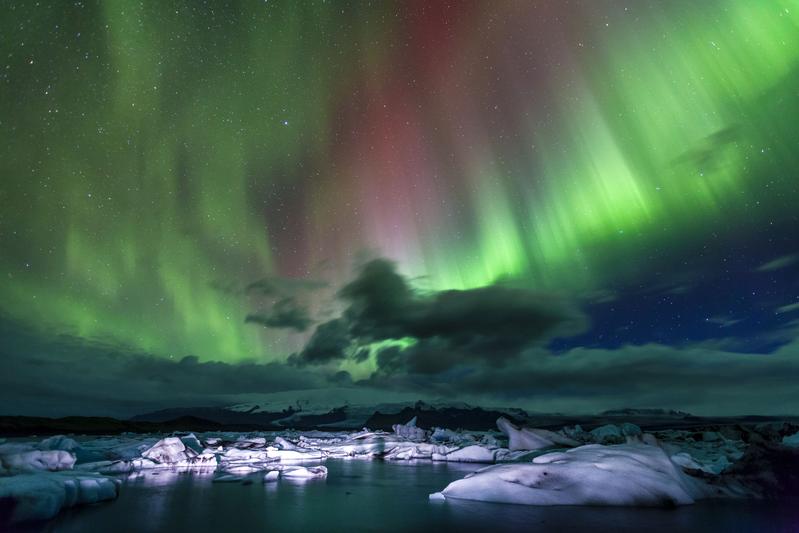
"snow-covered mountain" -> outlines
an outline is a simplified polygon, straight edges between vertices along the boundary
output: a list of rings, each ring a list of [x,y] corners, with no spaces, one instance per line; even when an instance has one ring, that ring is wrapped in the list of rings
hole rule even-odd
[[[250,395],[245,402],[227,406],[213,407],[185,407],[165,409],[136,416],[133,421],[165,422],[180,417],[191,416],[226,425],[278,428],[316,428],[359,429],[366,426],[389,427],[394,423],[417,416],[432,423],[448,420],[456,423],[456,427],[467,427],[471,425],[476,429],[492,425],[498,416],[503,415],[519,420],[526,419],[528,415],[522,409],[506,408],[496,408],[486,409],[472,406],[463,402],[442,400],[425,402],[409,396],[386,393],[383,402],[375,403],[373,391],[341,388],[337,389],[294,391],[256,395]]]

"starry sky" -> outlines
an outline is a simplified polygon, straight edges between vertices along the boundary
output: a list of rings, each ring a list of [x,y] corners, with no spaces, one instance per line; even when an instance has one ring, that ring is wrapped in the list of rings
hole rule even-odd
[[[797,0],[447,2],[443,1],[150,1],[4,2],[0,22],[0,349],[8,366],[1,383],[24,413],[129,412],[161,402],[206,404],[261,392],[350,387],[541,408],[584,411],[631,406],[675,407],[702,412],[784,412],[799,409],[799,389],[785,377],[799,372],[799,4]],[[74,386],[51,384],[63,375],[82,376]],[[181,371],[197,381],[169,381]]]

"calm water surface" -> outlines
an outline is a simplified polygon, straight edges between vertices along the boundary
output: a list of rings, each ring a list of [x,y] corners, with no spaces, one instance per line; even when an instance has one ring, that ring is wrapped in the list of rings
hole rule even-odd
[[[674,509],[652,509],[585,507],[537,507],[460,501],[430,502],[427,494],[443,489],[449,482],[477,469],[480,465],[433,463],[392,463],[358,460],[327,460],[329,475],[324,480],[261,482],[262,475],[252,476],[253,483],[212,483],[212,473],[199,471],[190,472],[150,471],[124,479],[119,498],[113,502],[69,510],[50,522],[32,527],[28,531],[97,532],[158,531],[204,533],[234,531],[562,531],[622,532],[627,531],[677,531],[772,532],[799,531],[799,509],[770,502],[706,502]]]

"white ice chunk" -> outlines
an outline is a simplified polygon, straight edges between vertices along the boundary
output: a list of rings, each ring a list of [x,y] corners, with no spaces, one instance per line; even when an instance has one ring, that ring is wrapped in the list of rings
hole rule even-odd
[[[324,453],[319,450],[303,450],[299,449],[291,450],[267,449],[267,456],[270,460],[291,461],[309,461],[320,460],[324,457]]]
[[[267,462],[277,460],[276,458],[270,458],[269,451],[265,449],[250,449],[228,448],[224,452],[220,459],[223,462]]]
[[[520,450],[535,450],[547,448],[555,446],[578,446],[580,443],[572,439],[551,431],[541,429],[523,428],[519,428],[504,417],[500,417],[496,422],[499,429],[509,437],[509,450],[513,451]]]
[[[173,464],[185,461],[190,457],[197,455],[193,450],[187,449],[182,440],[176,437],[168,437],[159,441],[153,446],[142,453],[142,457],[152,460],[159,463]]]
[[[422,441],[426,439],[428,435],[428,432],[416,426],[417,418],[415,415],[407,424],[396,424],[392,426],[394,433],[399,436],[406,439],[416,441]]]
[[[486,463],[493,463],[495,460],[495,455],[498,449],[490,449],[477,445],[471,445],[452,452],[445,455],[443,460],[450,462],[463,462]],[[435,455],[432,459],[436,460]]]
[[[587,445],[564,452],[549,453],[535,458],[532,463],[506,464],[487,467],[449,485],[441,493],[448,498],[535,505],[601,505],[664,506],[688,504],[709,494],[706,487],[701,481],[688,477],[660,448],[641,444],[624,444],[612,446]]]
[[[4,445],[0,451],[0,475],[10,475],[30,472],[68,470],[73,468],[76,460],[75,455],[69,452],[61,450],[34,450]]]
[[[319,478],[326,477],[328,472],[327,468],[324,466],[305,467],[301,466],[293,466],[291,467],[286,467],[282,469],[281,476],[285,478],[299,478],[303,479],[314,478]]]
[[[168,437],[159,441],[141,454],[143,459],[147,459],[160,465],[181,466],[212,466],[216,464],[217,460],[215,454],[211,453],[199,453],[192,448],[185,445],[181,438],[175,437]]]

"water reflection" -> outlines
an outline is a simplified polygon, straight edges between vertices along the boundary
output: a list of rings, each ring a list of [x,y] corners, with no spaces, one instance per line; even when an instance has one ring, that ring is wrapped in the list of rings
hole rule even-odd
[[[538,529],[546,531],[665,531],[790,531],[799,521],[799,512],[788,507],[766,502],[705,502],[672,510],[623,508],[559,507],[536,507],[461,501],[429,502],[428,494],[440,490],[451,481],[478,469],[483,465],[469,464],[332,460],[323,463],[328,469],[327,479],[280,479],[274,482],[263,482],[263,471],[244,476],[245,483],[214,483],[215,469],[162,469],[121,476],[123,482],[119,499],[115,502],[67,511],[46,526],[48,530],[63,532],[104,531],[191,531],[195,533],[243,530],[298,531],[430,531],[512,531]]]
[[[124,481],[131,484],[138,484],[144,487],[161,487],[176,483],[181,476],[213,477],[216,471],[216,467],[173,467],[169,468],[162,468],[141,470],[118,476]]]

